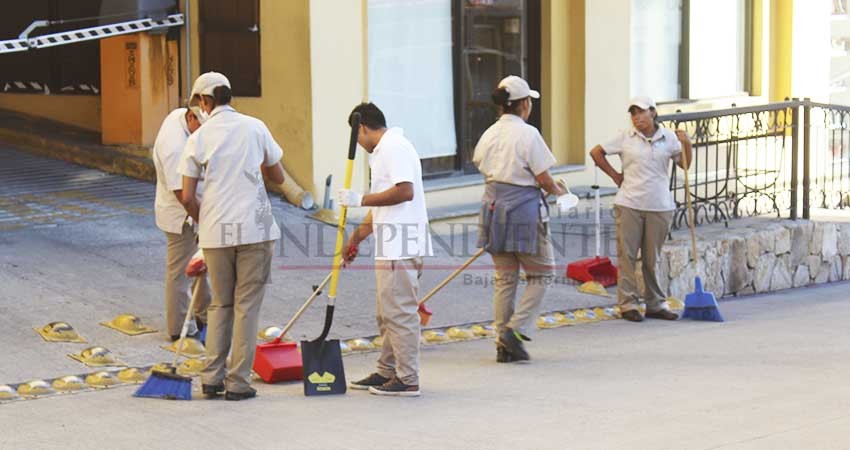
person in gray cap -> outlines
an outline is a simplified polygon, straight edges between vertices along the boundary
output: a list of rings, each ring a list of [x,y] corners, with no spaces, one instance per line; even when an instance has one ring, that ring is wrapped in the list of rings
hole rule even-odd
[[[663,245],[669,231],[675,206],[670,190],[669,167],[671,159],[686,171],[682,158],[683,150],[690,165],[692,146],[688,136],[683,130],[673,131],[662,127],[657,121],[656,103],[650,98],[641,96],[632,99],[628,108],[633,127],[618,134],[608,142],[594,147],[590,152],[595,164],[615,182],[619,189],[614,200],[614,213],[617,241],[618,265],[618,302],[623,319],[634,322],[642,322],[644,318],[639,309],[640,294],[635,277],[636,260],[639,250],[642,257],[642,273],[645,285],[646,318],[677,320],[678,315],[670,311],[656,274],[656,266]],[[617,172],[605,157],[609,155],[619,155],[622,165],[622,172]]]
[[[230,105],[231,97],[230,83],[224,74],[209,72],[198,77],[193,86],[190,107],[195,108],[203,124],[187,141],[180,167],[183,178],[182,203],[191,216],[199,223],[199,246],[203,251],[213,293],[208,312],[205,365],[201,372],[202,392],[211,398],[225,391],[225,400],[239,400],[255,397],[256,391],[250,385],[250,375],[254,360],[259,313],[269,278],[274,241],[280,238],[281,232],[274,218],[264,182],[283,183],[282,150],[262,121],[238,112]],[[204,194],[202,202],[196,196],[197,181],[203,171],[204,177]]]

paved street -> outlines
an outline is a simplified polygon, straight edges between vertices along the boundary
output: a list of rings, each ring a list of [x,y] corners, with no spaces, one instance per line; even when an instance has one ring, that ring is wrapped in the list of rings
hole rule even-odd
[[[422,398],[378,398],[357,390],[338,397],[305,398],[299,384],[265,385],[258,382],[259,398],[238,403],[197,399],[191,402],[133,399],[128,387],[0,405],[0,448],[132,449],[137,448],[269,449],[277,448],[424,449],[514,448],[553,449],[850,449],[850,386],[847,382],[850,343],[848,283],[720,303],[727,323],[647,321],[641,324],[613,321],[540,331],[529,347],[534,359],[528,366],[495,364],[493,344],[485,339],[428,348],[423,353]],[[347,376],[359,377],[371,369],[375,353],[345,357]]]

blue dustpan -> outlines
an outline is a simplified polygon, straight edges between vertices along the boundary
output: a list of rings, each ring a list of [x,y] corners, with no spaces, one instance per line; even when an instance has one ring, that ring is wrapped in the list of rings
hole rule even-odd
[[[719,310],[717,302],[713,293],[703,291],[702,283],[700,277],[696,275],[695,282],[695,291],[687,295],[685,299],[685,306],[681,318],[703,321],[708,321],[723,322],[724,320]]]

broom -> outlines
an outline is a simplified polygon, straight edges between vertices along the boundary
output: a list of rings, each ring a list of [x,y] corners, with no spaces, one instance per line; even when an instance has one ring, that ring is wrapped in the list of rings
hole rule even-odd
[[[692,257],[697,274],[695,277],[695,291],[686,295],[685,302],[685,306],[681,318],[686,318],[694,320],[723,322],[724,320],[719,310],[717,301],[713,293],[704,291],[699,273],[699,259],[697,255],[697,247],[696,243],[694,215],[690,194],[688,172],[688,161],[687,152],[683,150],[682,154],[684,170],[684,174],[685,194],[688,213],[690,233],[692,242]]]
[[[470,265],[485,252],[485,248],[481,248],[458,268],[429,292],[418,303],[418,311],[421,326],[427,326],[430,322],[431,318],[433,314],[431,310],[426,307],[425,303],[440,290]]]
[[[164,371],[154,370],[148,378],[132,396],[136,397],[157,398],[175,400],[192,400],[192,395],[191,390],[192,382],[191,378],[176,374],[177,363],[180,357],[184,341],[188,332],[190,320],[193,319],[193,313],[195,300],[197,296],[195,292],[193,292],[181,332],[179,340],[175,349],[175,356],[170,369]],[[196,291],[201,283],[196,283],[195,290]]]

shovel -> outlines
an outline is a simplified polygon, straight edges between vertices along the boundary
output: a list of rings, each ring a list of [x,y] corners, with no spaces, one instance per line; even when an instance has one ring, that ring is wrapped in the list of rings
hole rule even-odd
[[[610,286],[617,283],[617,268],[612,263],[608,257],[601,256],[601,225],[600,212],[601,206],[598,179],[598,171],[594,168],[594,184],[592,187],[595,193],[595,225],[596,253],[594,258],[589,258],[581,260],[568,264],[566,274],[567,277],[585,283],[579,287],[579,291],[593,294],[602,295],[605,291],[604,287]]]
[[[345,394],[347,386],[345,378],[339,339],[326,340],[332,324],[344,242],[347,207],[341,206],[337,234],[324,327],[320,336],[312,341],[301,341],[301,347],[304,378],[304,392],[306,396],[337,394]],[[357,136],[360,124],[360,113],[354,113],[351,118],[351,129],[344,186],[345,189],[350,189],[357,143]]]
[[[723,322],[724,320],[719,310],[717,301],[713,293],[703,291],[702,282],[700,277],[696,274],[695,281],[695,291],[686,295],[685,302],[685,306],[681,318],[702,321],[710,321]],[[684,169],[684,174],[685,194],[688,212],[690,233],[692,242],[692,255],[694,264],[697,274],[699,273],[699,261],[696,242],[694,215],[689,188],[688,169]],[[687,153],[683,150],[682,155],[684,167],[689,167],[687,159]]]
[[[285,381],[292,381],[303,380],[303,368],[301,356],[295,342],[282,342],[283,339],[291,328],[331,279],[331,274],[328,274],[321,284],[314,290],[312,294],[291,319],[277,338],[267,343],[257,344],[253,370],[267,383],[275,383]]]

